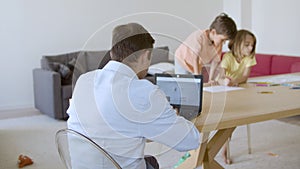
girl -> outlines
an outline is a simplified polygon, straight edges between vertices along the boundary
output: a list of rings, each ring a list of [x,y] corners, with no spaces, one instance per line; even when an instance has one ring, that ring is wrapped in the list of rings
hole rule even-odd
[[[218,82],[221,85],[233,86],[246,82],[249,76],[251,69],[252,66],[256,65],[255,53],[256,39],[255,35],[249,31],[247,30],[239,30],[236,35],[234,39],[230,41],[228,46],[230,50],[228,53],[225,53],[223,58],[221,62],[219,75]]]
[[[235,86],[241,83],[246,82],[249,76],[252,66],[256,65],[255,52],[256,42],[256,38],[253,33],[247,30],[239,30],[236,35],[234,39],[230,41],[228,46],[230,50],[228,53],[225,53],[221,63],[218,82],[220,85]],[[225,164],[232,164],[231,158],[227,156],[228,147],[228,143],[225,143],[222,154],[224,158]]]

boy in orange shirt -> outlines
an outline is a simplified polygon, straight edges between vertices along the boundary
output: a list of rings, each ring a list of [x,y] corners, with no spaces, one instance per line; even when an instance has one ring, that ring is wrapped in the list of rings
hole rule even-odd
[[[222,47],[223,43],[227,40],[232,39],[235,35],[237,31],[236,24],[227,14],[223,13],[218,16],[215,19],[211,24],[209,29],[202,31],[203,30],[198,30],[192,33],[178,48],[175,53],[175,73],[182,74],[192,73],[193,74],[201,74],[202,65],[211,63],[211,66],[209,74],[209,82],[212,83],[213,81],[216,69],[221,59]]]

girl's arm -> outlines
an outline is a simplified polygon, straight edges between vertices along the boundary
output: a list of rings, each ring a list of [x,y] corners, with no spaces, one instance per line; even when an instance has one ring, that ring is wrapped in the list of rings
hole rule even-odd
[[[237,78],[226,77],[225,72],[226,70],[223,68],[221,68],[220,73],[220,77],[218,81],[218,82],[220,85],[233,86],[238,85],[238,84],[246,82],[250,74],[251,68],[252,67],[246,67],[242,75],[243,76],[241,76]]]
[[[252,67],[246,67],[243,73],[243,75],[235,79],[231,79],[231,83],[236,84],[238,84],[246,82],[250,74],[251,68]]]
[[[232,86],[233,84],[231,82],[231,78],[227,77],[226,77],[225,73],[226,71],[227,70],[221,67],[220,69],[218,83],[219,85]]]

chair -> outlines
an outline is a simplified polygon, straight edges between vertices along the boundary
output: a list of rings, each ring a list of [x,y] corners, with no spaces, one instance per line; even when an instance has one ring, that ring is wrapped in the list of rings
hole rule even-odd
[[[88,137],[76,131],[69,129],[62,129],[58,131],[57,130],[55,138],[56,144],[60,157],[64,164],[67,169],[104,169],[108,168],[113,169],[121,169],[120,165],[102,148]]]

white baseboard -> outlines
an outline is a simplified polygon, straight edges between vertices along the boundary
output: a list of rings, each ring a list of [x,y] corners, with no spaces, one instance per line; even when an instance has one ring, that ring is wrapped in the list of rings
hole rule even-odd
[[[0,113],[6,111],[4,112],[9,111],[10,111],[22,109],[35,109],[33,105],[12,105],[8,106],[0,106]]]

